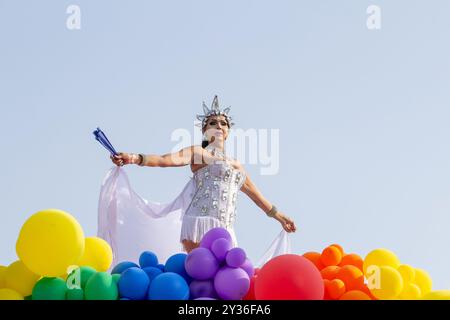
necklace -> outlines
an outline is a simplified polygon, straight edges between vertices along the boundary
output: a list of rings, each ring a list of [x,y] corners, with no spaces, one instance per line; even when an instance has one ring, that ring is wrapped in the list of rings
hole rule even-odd
[[[226,160],[226,156],[224,152],[220,149],[212,145],[208,145],[205,149],[212,153],[215,156],[222,158],[224,160]]]

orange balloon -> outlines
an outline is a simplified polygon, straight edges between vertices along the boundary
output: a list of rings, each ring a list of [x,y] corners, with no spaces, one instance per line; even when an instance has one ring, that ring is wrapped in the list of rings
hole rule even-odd
[[[342,256],[341,252],[337,247],[333,246],[329,246],[323,250],[321,255],[320,260],[324,266],[337,266],[341,262]]]
[[[363,260],[359,255],[355,254],[347,254],[343,256],[340,264],[339,265],[339,266],[352,265],[356,267],[362,271],[363,269]]]
[[[356,290],[360,291],[364,293],[372,299],[370,300],[378,300],[371,292],[369,288],[368,288],[366,284],[363,284],[363,285],[357,288]]]
[[[341,296],[339,300],[371,300],[371,299],[368,295],[361,291],[357,290],[353,290],[345,293]]]
[[[328,300],[337,300],[344,294],[346,290],[344,282],[338,279],[333,279],[335,280],[330,280],[324,281],[325,293],[325,294],[328,298]]]
[[[323,269],[325,267],[320,260],[321,254],[317,252],[306,252],[308,253],[304,253],[303,256],[304,257],[310,261],[317,267],[319,271]]]
[[[364,285],[364,276],[361,270],[356,267],[352,265],[348,265],[340,268],[336,275],[335,279],[339,279],[344,282],[346,287],[349,291],[353,290],[357,290],[359,288]]]
[[[339,272],[340,267],[338,266],[328,266],[321,270],[321,274],[323,279],[332,280],[334,280],[336,277],[338,270]]]
[[[337,248],[338,248],[341,253],[342,256],[346,255],[345,254],[343,248],[343,247],[338,244],[333,244],[329,246],[333,246]]]

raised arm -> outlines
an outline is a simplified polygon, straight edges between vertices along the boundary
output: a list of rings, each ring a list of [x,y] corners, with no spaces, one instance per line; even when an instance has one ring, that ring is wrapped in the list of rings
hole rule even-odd
[[[178,151],[173,153],[169,153],[161,155],[153,154],[144,154],[128,153],[120,152],[118,156],[110,157],[115,164],[120,166],[128,164],[136,164],[141,166],[158,167],[175,167],[184,166],[192,163],[197,156],[201,154],[200,146],[190,146],[182,149]]]
[[[285,215],[280,211],[276,211],[273,215],[271,211],[273,206],[262,194],[253,182],[246,171],[246,178],[240,190],[244,193],[260,208],[268,215],[272,217],[281,223],[282,227],[288,232],[296,232],[296,227],[294,221],[290,218]],[[243,166],[239,164],[240,170],[244,171]]]

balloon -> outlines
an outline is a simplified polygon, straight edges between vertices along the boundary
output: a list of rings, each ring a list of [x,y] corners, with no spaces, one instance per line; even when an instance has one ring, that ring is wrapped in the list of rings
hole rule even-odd
[[[217,299],[206,297],[201,297],[194,299],[195,300],[217,300]]]
[[[331,244],[333,245],[329,245],[335,247],[340,251],[342,257],[343,256],[344,256],[345,253],[344,252],[343,247],[338,244]]]
[[[63,279],[55,277],[44,277],[37,282],[33,289],[32,294],[32,300],[66,300],[66,294],[67,288],[66,283]]]
[[[185,268],[185,263],[187,258],[187,254],[183,253],[180,253],[173,255],[167,260],[164,268],[164,272],[173,272],[178,274],[184,278],[189,284],[192,280],[190,276],[187,272]]]
[[[403,280],[401,275],[395,268],[388,266],[381,266],[376,269],[373,273],[368,275],[369,286],[368,286],[372,294],[378,299],[393,299],[400,295],[403,290],[404,285]]]
[[[231,242],[232,242],[232,238],[229,232],[224,228],[219,227],[217,228],[213,228],[211,229],[207,232],[205,234],[202,238],[200,242],[200,247],[204,248],[211,249],[212,243],[216,240],[222,238],[224,238]]]
[[[77,287],[84,289],[87,282],[91,276],[97,272],[94,268],[87,266],[83,266],[73,270],[68,276],[66,280],[67,287],[71,289],[73,289]]]
[[[210,279],[214,277],[219,267],[219,263],[215,257],[209,249],[202,247],[198,247],[191,251],[188,255],[185,261],[185,269],[189,276],[195,279],[200,280],[205,280]]]
[[[324,286],[325,292],[324,297],[328,300],[338,300],[346,291],[345,283],[341,280],[337,279],[331,280],[324,279]]]
[[[165,268],[164,264],[159,264],[155,267],[159,268],[163,273]]]
[[[333,246],[329,246],[323,250],[321,255],[320,260],[324,266],[337,266],[341,262],[342,256],[341,252],[337,247]]]
[[[113,274],[111,275],[114,282],[118,285],[118,283],[121,277],[121,274]]]
[[[145,271],[139,268],[134,267],[130,268],[123,272],[119,280],[118,285],[119,293],[120,297],[124,297],[128,298],[132,300],[142,300],[146,299],[147,294],[150,281]]]
[[[4,272],[5,287],[13,290],[19,293],[22,297],[27,296],[31,294],[34,286],[39,278],[39,276],[35,274],[26,267],[22,261],[18,260],[8,266]]]
[[[450,290],[438,290],[436,291],[431,291],[426,294],[421,298],[424,300],[450,300]]]
[[[66,300],[84,300],[84,290],[80,288],[81,289],[68,289],[66,292]]]
[[[317,252],[306,252],[308,253],[304,253],[303,256],[304,257],[310,261],[316,266],[319,271],[325,268],[325,267],[321,261],[321,254]]]
[[[232,249],[227,253],[226,258],[226,262],[229,267],[237,268],[241,266],[245,261],[246,259],[246,255],[245,251],[241,248],[236,247]]]
[[[190,290],[190,295],[191,299],[197,299],[195,298],[205,297],[216,298],[217,294],[214,288],[214,284],[213,280],[194,280],[189,284]]]
[[[219,238],[214,241],[211,246],[211,250],[219,262],[220,263],[224,260],[226,256],[228,251],[232,249],[232,243],[227,239],[223,238]]]
[[[254,276],[255,272],[255,270],[252,263],[251,262],[247,257],[244,262],[240,267],[241,268],[248,274],[251,279]]]
[[[356,267],[352,265],[348,265],[340,268],[336,274],[336,279],[338,279],[342,280],[345,284],[346,289],[347,291],[356,290],[362,286],[364,285],[364,276],[361,270]]]
[[[363,267],[363,271],[366,276],[367,274],[367,268],[370,266],[388,266],[392,267],[396,269],[400,266],[400,262],[396,255],[392,251],[385,249],[376,249],[372,251],[365,257]]]
[[[340,269],[340,267],[338,266],[329,266],[327,267],[326,267],[320,271],[322,278],[327,280],[331,280],[335,279],[337,274]]]
[[[111,274],[121,274],[126,270],[129,268],[134,267],[140,268],[139,267],[139,266],[133,262],[127,261],[123,261],[125,262],[121,262],[115,266],[111,272]]]
[[[304,257],[299,255],[291,254],[284,254],[276,257],[268,261],[261,269],[258,273],[255,284],[255,295],[257,300],[322,300],[324,296],[324,284],[320,273],[313,263]]]
[[[239,300],[243,298],[247,293],[249,289],[250,285],[250,279],[247,273],[243,269],[239,268],[235,268],[224,266],[217,273],[214,279],[214,287],[219,297],[224,300]]]
[[[113,260],[113,255],[112,250],[110,246],[106,241],[101,238],[97,237],[86,237],[85,240],[85,248],[84,253],[80,260],[77,264],[81,266],[89,266],[100,272],[107,271],[110,267]]]
[[[414,283],[420,287],[422,295],[426,295],[428,293],[432,290],[432,280],[427,272],[421,269],[417,268],[415,268],[415,276]]]
[[[422,295],[420,288],[420,287],[415,284],[410,282],[406,282],[403,289],[402,293],[398,296],[399,299],[408,300],[415,300],[419,299]]]
[[[158,264],[158,259],[155,253],[154,253],[150,251],[144,251],[140,256],[139,260],[139,264],[141,268],[152,267],[156,267]]]
[[[339,300],[371,300],[371,298],[363,292],[361,291],[356,290],[352,290],[345,293],[341,296]]]
[[[250,279],[250,285],[246,295],[243,298],[243,300],[256,300],[255,295],[255,286],[256,276],[252,276]]]
[[[400,265],[397,269],[401,275],[405,283],[412,282],[414,281],[415,277],[415,272],[414,268],[408,265],[402,264],[404,265]]]
[[[353,254],[347,254],[343,256],[340,264],[339,265],[339,266],[352,265],[356,267],[362,271],[363,269],[363,265],[364,261],[363,260],[359,255],[355,254],[351,253]]]
[[[148,300],[189,300],[189,287],[184,278],[176,273],[171,272],[167,272],[159,275],[154,278],[150,285],[150,288],[148,294]]]
[[[0,289],[5,287],[4,272],[5,271],[7,267],[5,266],[0,266]]]
[[[118,289],[116,284],[111,275],[105,272],[97,272],[89,278],[86,284],[84,292],[86,300],[118,300]]]
[[[160,274],[164,272],[159,269],[160,268],[154,267],[145,267],[147,268],[143,268],[143,270],[147,275],[149,279],[149,285],[153,279]]]
[[[83,254],[85,245],[83,230],[77,221],[69,214],[63,211],[55,209],[48,209],[34,214],[28,219],[22,227],[16,245],[16,251],[18,256],[28,268],[34,273],[42,276],[55,277],[66,273],[68,267],[77,263]]]
[[[0,300],[24,300],[24,297],[19,293],[11,289],[6,288],[2,288],[1,290],[0,288]]]

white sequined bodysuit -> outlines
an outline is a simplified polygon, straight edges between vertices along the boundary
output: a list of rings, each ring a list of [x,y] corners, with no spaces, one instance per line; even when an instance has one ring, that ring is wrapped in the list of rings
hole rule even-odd
[[[183,216],[180,239],[181,241],[185,239],[195,242],[199,242],[205,233],[211,229],[217,227],[222,227],[227,229],[230,233],[232,237],[234,246],[237,246],[236,238],[233,227],[236,215],[236,206],[238,193],[246,178],[245,173],[234,168],[227,158],[226,160],[216,160],[194,172],[193,177],[196,187],[192,196],[192,200]],[[206,151],[213,149],[206,147]]]

